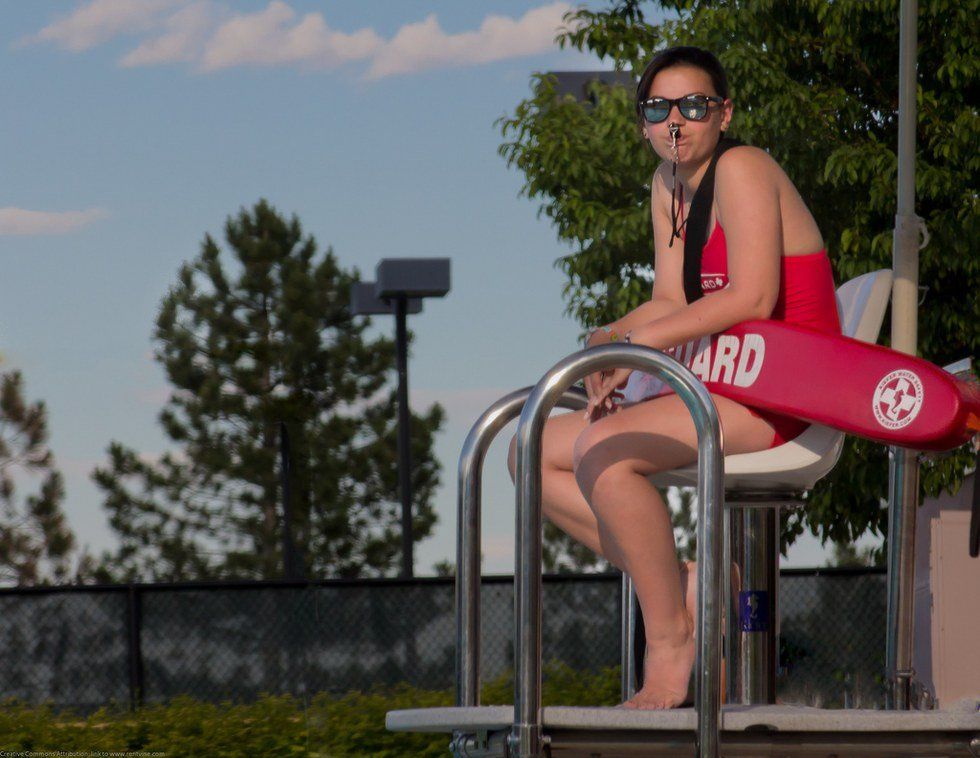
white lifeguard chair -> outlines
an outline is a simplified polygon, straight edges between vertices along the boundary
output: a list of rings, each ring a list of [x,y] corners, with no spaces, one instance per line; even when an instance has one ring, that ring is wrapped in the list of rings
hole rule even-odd
[[[724,566],[735,564],[741,576],[738,596],[729,605],[727,632],[727,702],[744,704],[774,704],[778,661],[779,508],[803,506],[803,495],[836,466],[842,449],[845,433],[815,423],[794,439],[770,450],[725,457],[726,540]],[[877,342],[891,292],[892,272],[886,268],[856,277],[837,288],[837,304],[843,335],[869,343]],[[690,487],[697,483],[697,469],[693,466],[652,477],[656,485]],[[749,605],[759,611],[753,620],[746,618]]]
[[[816,708],[767,704],[774,693],[769,673],[775,671],[775,624],[762,636],[744,637],[736,654],[739,672],[728,692],[749,701],[729,704],[707,715],[691,708],[656,711],[554,706],[528,710],[526,705],[479,705],[479,572],[480,472],[484,453],[497,432],[521,411],[530,390],[521,390],[500,400],[480,418],[468,437],[460,459],[457,582],[457,707],[389,711],[386,721],[388,730],[452,733],[449,748],[454,755],[486,758],[542,755],[596,758],[669,755],[782,756],[980,756],[980,716],[975,712],[925,712],[862,710],[830,711]],[[757,582],[755,592],[769,592],[773,606],[778,575],[778,506],[799,502],[799,496],[836,465],[844,439],[841,433],[815,424],[794,440],[771,450],[724,459],[724,488],[734,537],[723,558],[717,543],[698,542],[708,561],[742,559],[743,585]],[[885,269],[855,278],[837,290],[843,333],[875,343],[890,293],[891,272]],[[689,486],[698,482],[702,497],[721,491],[712,484],[709,466],[702,461],[707,474],[691,467],[655,477],[656,484]],[[702,690],[695,700],[712,709],[721,703],[717,691],[704,696],[713,678],[699,671]],[[523,566],[515,579],[515,595],[536,601]],[[622,357],[637,354],[634,346],[605,346],[587,352]],[[581,395],[566,389],[556,404],[578,410],[586,405]],[[520,663],[516,690],[537,685]],[[519,649],[528,650],[528,629],[518,629]],[[629,670],[631,644],[624,644],[624,672]],[[717,673],[720,663],[709,658],[703,665]],[[720,619],[716,602],[704,618]],[[702,574],[721,580],[718,566]],[[533,714],[529,721],[519,722],[521,710]],[[706,634],[699,650],[710,649]],[[699,442],[699,451],[713,452]],[[735,638],[729,634],[729,655]],[[599,368],[592,359],[588,370]],[[624,606],[624,620],[632,616]]]

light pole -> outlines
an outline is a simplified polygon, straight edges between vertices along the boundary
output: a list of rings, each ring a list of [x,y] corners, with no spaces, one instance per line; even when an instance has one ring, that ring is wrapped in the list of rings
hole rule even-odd
[[[397,396],[398,412],[398,486],[402,509],[402,577],[409,578],[413,576],[413,547],[410,431],[410,413],[408,399],[407,335],[407,313],[421,313],[423,299],[427,297],[444,297],[450,289],[450,258],[389,258],[380,260],[376,268],[376,282],[353,283],[351,290],[351,310],[354,315],[394,314],[396,321],[396,347],[398,382]]]
[[[300,551],[294,540],[292,530],[291,477],[291,457],[289,436],[287,427],[284,421],[279,422],[280,470],[280,484],[282,499],[283,517],[282,541],[284,578],[288,580],[305,579],[304,562]]]
[[[915,212],[915,172],[918,0],[902,0],[900,4],[899,31],[899,66],[897,172],[897,209],[893,239],[893,283],[891,317],[891,342],[893,348],[911,355],[917,355],[919,259],[920,237],[929,240],[923,220]],[[886,694],[887,708],[907,711],[911,706],[913,639],[913,623],[916,511],[919,493],[919,465],[918,452],[893,446],[889,450],[887,602],[886,611],[886,675],[889,684]]]

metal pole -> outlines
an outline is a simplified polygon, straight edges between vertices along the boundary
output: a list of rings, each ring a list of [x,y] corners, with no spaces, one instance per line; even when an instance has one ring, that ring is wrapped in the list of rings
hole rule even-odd
[[[739,507],[729,499],[732,553],[741,573],[742,583],[738,596],[737,615],[738,644],[737,665],[730,659],[728,672],[737,681],[732,689],[737,695],[737,702],[744,704],[775,704],[776,672],[778,659],[777,612],[779,544],[779,506]]]
[[[887,708],[907,710],[911,707],[912,651],[912,613],[914,597],[914,560],[915,516],[918,487],[918,462],[914,452],[892,447],[889,452],[889,502],[892,507],[889,513],[888,536],[886,667],[888,686],[886,693]]]
[[[130,708],[133,712],[143,705],[144,698],[144,677],[141,644],[142,610],[141,605],[141,593],[137,587],[129,585],[127,589],[128,643],[128,654]]]
[[[698,541],[703,557],[698,563],[698,646],[695,667],[695,706],[698,716],[697,736],[699,755],[714,758],[719,754],[718,736],[720,717],[722,512],[723,508],[723,453],[719,418],[708,391],[687,368],[657,350],[626,344],[610,344],[576,353],[559,362],[538,382],[523,409],[517,429],[517,562],[515,576],[515,721],[508,741],[511,755],[529,758],[542,755],[541,693],[541,437],[546,417],[565,388],[588,373],[621,366],[660,375],[690,409],[698,435],[698,490],[699,494]]]
[[[723,580],[725,587],[725,653],[726,657],[725,680],[725,699],[728,704],[738,703],[740,699],[740,644],[741,634],[737,619],[738,601],[738,593],[741,589],[741,568],[739,567],[739,582]],[[730,572],[738,554],[737,545],[737,512],[730,507],[730,493],[725,492],[726,501],[723,516],[723,534],[728,538],[723,540],[723,574]]]
[[[480,586],[481,566],[480,562],[482,494],[482,468],[486,453],[494,439],[504,426],[519,415],[533,387],[527,387],[508,394],[490,406],[473,425],[464,442],[458,465],[457,553],[455,590],[456,596],[456,705],[461,706],[478,706],[480,701]],[[573,387],[564,392],[556,405],[573,410],[583,410],[587,405],[587,397],[584,389]]]
[[[407,311],[407,297],[400,293],[395,300],[396,330],[396,345],[398,384],[397,392],[398,402],[398,476],[402,513],[402,563],[401,576],[410,579],[413,575],[412,495],[411,484],[410,411],[408,400],[407,341],[406,315]]]
[[[917,0],[902,0],[900,22],[900,52],[897,169],[897,209],[893,239],[893,281],[891,329],[892,348],[913,355],[917,353],[917,325],[919,262],[919,245],[922,220],[915,214],[915,186],[916,98]]]
[[[779,599],[780,512],[783,507],[799,507],[803,501],[803,493],[796,491],[734,491],[725,492],[726,513],[726,531],[729,537],[725,544],[726,553],[723,565],[729,570],[736,565],[739,579],[737,590],[732,586],[730,575],[725,580],[728,614],[727,667],[726,690],[729,703],[752,704],[775,704],[779,641]]]
[[[291,487],[291,457],[290,444],[287,427],[284,422],[280,421],[280,477],[283,517],[282,537],[283,549],[283,571],[285,579],[294,579],[303,578],[302,562],[293,539],[292,528]]]
[[[893,241],[892,348],[913,355],[917,352],[918,256],[921,221],[915,214],[915,168],[916,114],[917,0],[902,0],[900,14],[897,210]],[[889,481],[889,528],[888,597],[886,641],[886,675],[890,683],[891,706],[900,709],[908,708],[911,671],[912,602],[914,577],[914,527],[917,498],[918,462],[914,452],[892,447],[890,452]]]
[[[628,575],[624,573],[622,577],[621,588],[621,697],[625,701],[633,697],[636,691],[636,652],[634,648],[636,641],[635,635],[637,615],[636,611],[637,607],[632,581]]]

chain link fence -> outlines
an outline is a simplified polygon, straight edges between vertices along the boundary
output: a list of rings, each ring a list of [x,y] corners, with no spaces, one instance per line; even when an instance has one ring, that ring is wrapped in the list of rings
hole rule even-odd
[[[883,707],[885,699],[885,653],[887,591],[885,569],[824,569],[812,571],[787,570],[780,573],[780,665],[777,682],[777,695],[781,700],[823,707],[865,708]]]
[[[124,706],[163,702],[181,693],[212,702],[253,700],[262,693],[305,695],[323,691],[338,693],[384,687],[401,682],[428,689],[453,688],[455,632],[453,579],[430,579],[275,582],[0,589],[0,643],[6,653],[0,661],[0,697],[89,711],[113,703]],[[781,657],[779,700],[833,707],[871,707],[880,702],[884,652],[885,582],[881,570],[784,571],[781,578]],[[544,658],[586,672],[620,664],[620,581],[618,575],[555,575],[544,579]],[[513,665],[513,586],[511,577],[486,577],[482,586],[482,675],[485,682],[506,673]]]

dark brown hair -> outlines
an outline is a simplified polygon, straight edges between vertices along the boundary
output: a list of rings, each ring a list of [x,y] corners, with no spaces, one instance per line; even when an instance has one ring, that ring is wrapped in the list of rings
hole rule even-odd
[[[660,71],[674,66],[683,65],[699,68],[708,74],[715,89],[715,94],[723,98],[728,99],[728,82],[723,68],[717,57],[707,50],[692,46],[676,46],[662,51],[655,56],[647,66],[639,81],[636,92],[636,113],[642,124],[643,119],[641,103],[649,98],[649,90],[653,80]]]

